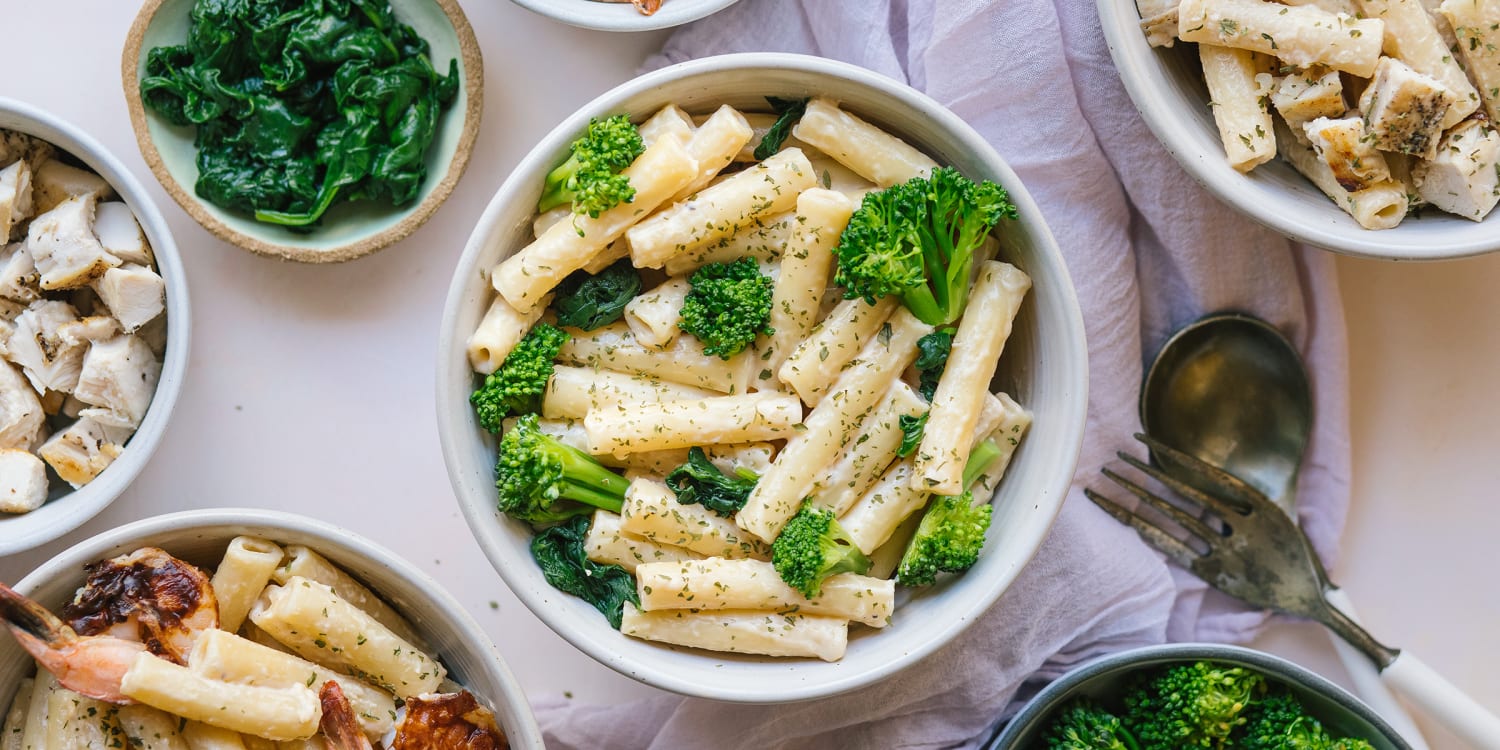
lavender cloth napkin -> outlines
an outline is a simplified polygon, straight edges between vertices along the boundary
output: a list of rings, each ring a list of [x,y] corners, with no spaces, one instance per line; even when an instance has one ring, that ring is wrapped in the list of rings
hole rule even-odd
[[[720,53],[778,51],[814,54],[860,65],[921,89],[967,121],[1008,160],[1037,201],[1066,257],[1084,313],[1091,368],[1087,433],[1073,487],[1045,545],[991,611],[945,648],[899,676],[841,697],[784,706],[733,705],[666,694],[623,705],[591,706],[548,695],[535,706],[550,747],[569,748],[971,748],[985,741],[994,723],[1039,686],[1087,659],[1126,648],[1170,640],[1239,641],[1251,637],[1266,617],[1244,609],[1162,559],[1081,495],[1120,448],[1142,453],[1130,436],[1140,428],[1136,406],[1144,365],[1172,331],[1207,312],[1229,309],[1251,312],[1279,326],[1298,346],[1310,368],[1317,416],[1299,487],[1300,519],[1324,559],[1333,562],[1349,496],[1346,341],[1340,298],[1331,255],[1294,245],[1221,205],[1182,172],[1139,118],[1111,63],[1091,0],[747,0],[677,32],[647,68]]]

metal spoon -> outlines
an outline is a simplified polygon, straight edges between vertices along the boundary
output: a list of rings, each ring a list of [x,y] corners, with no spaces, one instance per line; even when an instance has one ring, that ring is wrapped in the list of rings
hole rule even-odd
[[[1140,403],[1141,419],[1147,435],[1223,469],[1257,488],[1295,518],[1296,480],[1311,428],[1313,412],[1307,372],[1296,350],[1275,327],[1250,315],[1227,313],[1207,316],[1175,333],[1161,349],[1146,376]],[[1386,719],[1417,750],[1428,748],[1414,722],[1385,686],[1371,661],[1331,633],[1331,638],[1361,697]],[[1330,600],[1353,619],[1355,615],[1347,596],[1336,590],[1329,592]]]

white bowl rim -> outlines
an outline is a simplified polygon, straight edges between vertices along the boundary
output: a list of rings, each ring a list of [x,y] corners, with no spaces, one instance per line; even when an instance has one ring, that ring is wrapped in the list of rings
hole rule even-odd
[[[1296,219],[1306,211],[1300,204],[1288,200],[1281,190],[1264,189],[1228,165],[1222,154],[1203,154],[1179,144],[1192,142],[1183,135],[1190,130],[1187,119],[1173,116],[1175,109],[1167,100],[1155,49],[1147,45],[1135,4],[1127,0],[1095,0],[1110,55],[1131,100],[1151,131],[1187,174],[1213,194],[1220,202],[1292,239],[1341,254],[1379,259],[1427,261],[1464,258],[1500,250],[1500,224],[1489,233],[1477,233],[1468,241],[1435,242],[1430,234],[1401,231],[1408,224],[1385,230],[1367,230],[1351,222],[1320,226]],[[1327,202],[1327,211],[1340,216],[1344,214],[1331,200]],[[1248,190],[1256,190],[1257,200],[1247,200]],[[1490,223],[1500,222],[1499,212],[1486,220]]]
[[[733,4],[739,0],[665,0],[659,10],[651,16],[641,15],[630,2],[603,2],[599,0],[511,0],[516,4],[538,14],[575,27],[612,32],[632,32],[669,28],[696,20],[715,13]]]
[[[162,371],[151,403],[139,429],[132,435],[120,457],[89,484],[51,501],[29,514],[0,515],[0,557],[39,546],[70,532],[92,519],[127,489],[157,449],[178,398],[187,367],[191,336],[191,320],[188,282],[177,246],[164,217],[139,181],[107,148],[74,124],[22,101],[0,97],[0,113],[13,113],[40,126],[57,132],[73,143],[52,143],[98,172],[130,207],[151,245],[158,272],[165,281],[168,336]],[[77,506],[46,523],[26,523],[23,519],[48,517],[36,515],[59,503],[72,503]]]
[[[527,724],[521,727],[506,727],[506,734],[513,747],[543,748],[540,730],[520,685],[490,638],[462,605],[430,575],[384,546],[350,530],[315,518],[286,512],[252,508],[214,508],[182,511],[145,518],[108,530],[72,545],[40,565],[14,586],[19,593],[27,594],[48,581],[79,577],[83,565],[94,562],[142,538],[166,532],[227,526],[268,527],[282,529],[330,540],[352,549],[375,565],[410,583],[434,600],[445,617],[467,642],[474,644],[477,653],[494,655],[494,659],[485,659],[500,679],[503,695],[485,697],[516,707]]]
[[[989,750],[1008,750],[1031,725],[1045,717],[1077,687],[1098,677],[1131,667],[1150,666],[1165,662],[1226,661],[1247,664],[1281,682],[1297,681],[1294,687],[1301,687],[1321,695],[1367,722],[1386,735],[1385,739],[1401,750],[1411,750],[1404,739],[1373,709],[1338,684],[1285,657],[1234,644],[1182,642],[1149,645],[1104,655],[1077,666],[1049,684],[1028,700],[992,742],[985,747]]]
[[[724,683],[706,684],[679,676],[650,662],[621,655],[589,637],[586,628],[548,607],[543,596],[557,594],[530,589],[505,565],[492,534],[492,503],[474,503],[465,495],[457,459],[459,434],[445,427],[450,414],[467,407],[467,398],[445,389],[455,363],[448,355],[459,342],[455,324],[464,291],[474,282],[477,260],[505,211],[506,201],[521,176],[543,173],[547,164],[596,113],[614,110],[618,104],[668,81],[731,69],[789,70],[845,79],[914,106],[994,170],[1023,216],[1036,216],[1037,256],[1053,262],[1062,287],[1055,291],[1068,317],[1053,335],[1068,337],[1073,360],[1082,364],[1074,396],[1053,420],[1062,426],[1063,445],[1072,446],[1062,462],[1067,467],[1037,492],[1058,498],[1048,519],[1049,529],[1066,499],[1081,448],[1088,400],[1087,351],[1081,308],[1064,258],[1037,205],[1013,170],[979,134],[952,112],[924,94],[896,80],[850,64],[814,56],[788,53],[738,53],[701,58],[669,66],[633,79],[583,105],[546,136],[516,165],[481,215],[457,265],[442,316],[438,350],[436,405],[440,446],[457,501],[482,550],[513,593],[552,630],[598,662],[638,681],[681,694],[739,703],[787,703],[831,696],[871,685],[913,665],[953,640],[998,600],[1045,541],[1044,533],[992,589],[955,608],[944,630],[925,643],[911,644],[877,668],[795,683],[789,680],[771,691]]]

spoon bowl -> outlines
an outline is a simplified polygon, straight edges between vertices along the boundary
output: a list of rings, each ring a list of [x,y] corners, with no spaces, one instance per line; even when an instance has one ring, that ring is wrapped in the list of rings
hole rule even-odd
[[[1308,377],[1297,351],[1276,328],[1256,318],[1235,313],[1209,315],[1177,332],[1163,347],[1147,374],[1140,402],[1141,419],[1146,433],[1170,446],[1219,467],[1252,485],[1290,513],[1294,507],[1296,475],[1309,437],[1313,413]]]

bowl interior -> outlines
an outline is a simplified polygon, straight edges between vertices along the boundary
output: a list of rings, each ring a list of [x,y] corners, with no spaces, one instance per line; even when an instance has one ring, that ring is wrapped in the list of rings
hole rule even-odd
[[[725,700],[779,702],[825,696],[865,685],[915,662],[953,637],[989,607],[1038,548],[1063,500],[1080,445],[1087,381],[1082,326],[1071,282],[1042,216],[1015,176],[981,138],[949,112],[911,90],[866,71],[816,58],[756,55],[714,58],[666,69],[609,93],[567,120],[532,152],[502,187],[473,234],[450,291],[439,350],[438,409],[445,460],[470,526],[495,567],[532,611],[574,645],[622,673],[666,689]],[[838,663],[737,656],[669,647],[623,637],[584,602],[548,587],[527,551],[530,529],[497,513],[493,483],[494,442],[478,427],[466,398],[476,383],[465,358],[464,342],[490,302],[487,270],[529,240],[530,220],[543,176],[593,115],[624,112],[638,119],[673,101],[691,112],[707,112],[724,103],[749,110],[766,110],[764,95],[787,97],[826,95],[839,99],[846,108],[886,128],[972,177],[993,179],[1010,190],[1020,209],[1021,221],[1006,228],[1003,257],[1031,274],[1035,287],[1022,306],[995,382],[1035,413],[1035,423],[1021,445],[995,500],[994,519],[985,551],[973,571],[914,595],[904,595],[891,625],[882,631],[857,627],[851,631],[847,655]]]
[[[116,529],[74,546],[26,577],[14,588],[55,611],[65,604],[84,580],[84,564],[155,545],[193,564],[209,568],[217,566],[230,539],[248,533],[286,545],[302,544],[312,548],[373,590],[398,611],[403,612],[449,668],[453,679],[490,703],[514,747],[543,747],[526,699],[496,649],[471,618],[435,582],[392,553],[342,529],[293,515],[260,510],[244,511],[192,511],[157,517]],[[11,637],[0,638],[0,706],[7,705],[19,680],[33,671],[31,661]]]
[[[607,31],[640,31],[673,27],[707,16],[733,4],[736,0],[664,0],[659,10],[650,16],[643,15],[627,0],[606,2],[599,0],[512,0],[517,4],[534,12],[574,26]]]
[[[149,51],[159,46],[183,44],[187,37],[193,0],[153,0],[147,3],[126,46],[124,90],[144,158],[166,190],[193,218],[223,240],[256,252],[311,262],[345,260],[371,252],[402,239],[423,222],[449,194],[463,172],[477,134],[483,71],[474,35],[455,0],[391,0],[397,19],[413,27],[429,44],[432,64],[443,75],[456,59],[462,84],[454,101],[438,118],[436,135],[424,158],[428,174],[416,199],[400,208],[383,201],[359,201],[337,204],[326,213],[317,231],[301,234],[201,200],[193,190],[199,174],[193,128],[170,123],[142,104],[139,89]]]
[[[20,515],[0,514],[0,556],[35,547],[70,532],[100,512],[132,482],[157,447],[177,398],[186,366],[190,326],[186,276],[168,226],[139,183],[101,145],[71,125],[19,103],[0,98],[0,128],[26,133],[46,140],[95,171],[111,185],[135,215],[152,248],[158,271],[166,283],[167,346],[157,388],[143,421],[118,459],[90,483],[76,490],[54,476],[51,483],[48,502],[36,510]]]
[[[1172,48],[1151,48],[1140,28],[1140,18],[1133,0],[1096,0],[1110,52],[1127,91],[1149,127],[1186,172],[1225,203],[1277,231],[1303,242],[1347,254],[1379,258],[1423,260],[1462,257],[1500,249],[1500,229],[1493,214],[1487,222],[1475,222],[1428,208],[1408,216],[1397,228],[1375,231],[1364,229],[1284,160],[1277,158],[1244,175],[1229,167],[1209,105],[1210,98],[1203,80],[1196,45],[1179,42]]]
[[[1021,710],[991,746],[991,750],[1017,750],[1040,746],[1041,737],[1055,709],[1075,697],[1088,696],[1109,706],[1117,703],[1131,675],[1139,671],[1171,664],[1208,660],[1251,668],[1290,688],[1302,702],[1306,710],[1336,735],[1368,739],[1377,750],[1408,750],[1408,745],[1373,711],[1337,685],[1285,659],[1242,647],[1208,644],[1169,644],[1114,654],[1078,668],[1045,688]]]

